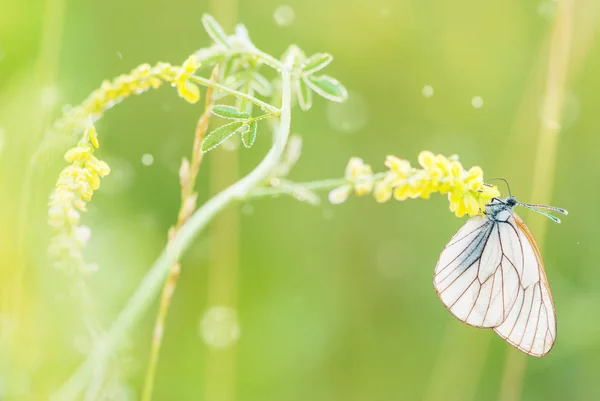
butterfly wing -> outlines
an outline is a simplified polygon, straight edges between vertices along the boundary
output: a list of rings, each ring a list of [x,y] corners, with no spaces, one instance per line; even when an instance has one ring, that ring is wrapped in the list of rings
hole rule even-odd
[[[515,263],[520,278],[517,297],[513,307],[505,320],[499,326],[494,328],[496,332],[512,345],[530,355],[539,357],[548,353],[553,346],[556,336],[556,317],[552,298],[539,249],[531,233],[523,221],[519,216],[513,213],[506,223],[499,223],[509,231],[513,241],[517,240],[523,257]]]
[[[446,246],[442,252],[435,269],[434,285],[440,298],[448,310],[456,317],[467,324],[479,327],[497,327],[505,321],[514,305],[521,287],[517,267],[522,257],[514,232],[506,230],[504,223],[482,216],[471,217]]]

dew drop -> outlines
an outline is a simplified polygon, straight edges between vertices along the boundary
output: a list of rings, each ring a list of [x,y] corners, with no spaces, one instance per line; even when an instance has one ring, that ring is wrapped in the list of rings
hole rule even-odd
[[[244,215],[250,215],[254,213],[254,207],[252,204],[248,203],[247,203],[242,206],[241,210]]]
[[[472,107],[478,109],[482,107],[483,107],[484,102],[481,96],[474,96],[471,101]]]
[[[292,24],[295,18],[295,13],[292,7],[288,5],[279,5],[275,10],[273,16],[276,24],[280,26],[288,26]]]
[[[200,334],[204,342],[209,346],[215,348],[227,348],[236,342],[240,336],[240,328],[236,311],[230,307],[224,306],[215,306],[208,309],[204,314],[200,323]]]
[[[323,212],[323,218],[326,220],[330,220],[333,218],[334,214],[333,210],[331,209],[324,209]]]
[[[422,89],[422,95],[427,98],[428,98],[434,95],[434,91],[433,87],[429,85],[425,85]]]
[[[148,166],[152,165],[154,162],[154,158],[152,154],[147,153],[142,156],[141,161],[143,165]]]
[[[329,125],[336,131],[349,134],[360,131],[368,123],[368,109],[366,103],[359,94],[352,92],[349,95],[348,100],[342,103],[328,102],[326,108],[326,114]]]

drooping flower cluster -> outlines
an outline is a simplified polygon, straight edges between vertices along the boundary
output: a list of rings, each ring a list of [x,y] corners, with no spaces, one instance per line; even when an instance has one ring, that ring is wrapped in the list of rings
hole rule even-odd
[[[64,157],[70,165],[62,170],[56,183],[56,187],[50,197],[49,204],[48,220],[49,224],[55,231],[49,248],[50,254],[56,266],[72,272],[74,270],[89,271],[94,269],[93,265],[89,265],[84,262],[82,251],[91,234],[89,228],[80,224],[80,213],[86,211],[87,202],[91,200],[94,191],[98,189],[100,184],[100,178],[109,174],[110,168],[106,163],[98,159],[93,155],[94,151],[99,145],[95,128],[91,126],[87,128],[77,146],[67,151]]]
[[[200,98],[200,92],[198,87],[189,81],[189,77],[199,68],[200,64],[196,56],[191,56],[180,66],[175,66],[161,61],[154,66],[143,64],[133,69],[130,73],[121,75],[111,81],[105,80],[100,87],[90,94],[80,105],[65,109],[62,117],[54,123],[47,133],[44,141],[36,153],[35,160],[50,159],[55,150],[64,151],[73,142],[73,136],[84,131],[89,124],[102,116],[104,112],[131,95],[141,94],[149,90],[158,88],[165,83],[169,83],[176,87],[180,96],[190,103],[196,103]]]
[[[465,171],[457,156],[446,157],[442,155],[436,155],[428,151],[424,151],[419,154],[418,160],[421,168],[412,167],[408,161],[392,156],[386,157],[385,166],[389,169],[384,173],[373,174],[370,166],[366,164],[359,158],[351,158],[344,174],[349,183],[339,187],[330,192],[329,198],[332,203],[341,203],[346,200],[352,188],[358,196],[372,192],[377,202],[386,202],[393,197],[397,200],[404,200],[410,198],[420,198],[427,199],[433,193],[447,194],[450,204],[450,210],[460,217],[467,215],[473,216],[480,214],[486,204],[493,198],[499,196],[499,192],[495,186],[485,185],[483,179],[483,171],[478,165]]]

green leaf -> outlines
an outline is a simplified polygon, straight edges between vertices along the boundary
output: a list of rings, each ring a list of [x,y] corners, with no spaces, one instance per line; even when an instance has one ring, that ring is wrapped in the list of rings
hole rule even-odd
[[[250,148],[254,143],[256,138],[257,130],[257,121],[255,120],[250,123],[249,127],[246,131],[242,133],[241,137],[243,143],[246,148]]]
[[[299,66],[303,63],[306,58],[305,53],[298,46],[294,45],[290,45],[282,55],[281,60],[284,60],[286,62],[290,62],[294,68]]]
[[[254,90],[263,96],[270,96],[272,92],[272,86],[268,79],[258,72],[253,72],[252,79],[251,83]]]
[[[214,105],[212,108],[212,113],[220,117],[228,119],[247,119],[251,117],[249,113],[241,111],[235,107],[228,105]]]
[[[238,131],[243,125],[248,125],[241,121],[237,121],[224,125],[214,130],[208,134],[202,142],[201,149],[203,152],[207,152],[213,149],[222,143]]]
[[[324,68],[329,64],[330,64],[333,58],[330,54],[326,53],[316,53],[307,59],[303,64],[301,68],[303,75],[311,75],[320,70]]]
[[[224,85],[231,89],[236,90],[237,90],[243,86],[247,81],[247,77],[242,75],[243,74],[235,74],[227,77],[224,82]]]
[[[211,38],[217,43],[228,48],[232,48],[227,35],[223,29],[218,23],[212,16],[208,14],[204,14],[202,18],[202,22],[206,31]]]
[[[243,98],[237,98],[236,101],[236,107],[244,113],[250,114],[251,116],[253,107],[253,103],[247,99]],[[249,96],[254,96],[254,91],[251,89],[247,89],[249,90],[245,91]],[[246,87],[250,86],[248,83]]]
[[[304,82],[314,91],[321,96],[332,101],[338,102],[342,102],[346,100],[348,96],[346,88],[337,80],[327,75],[315,76],[311,75],[304,77]]]
[[[303,79],[296,79],[296,89],[297,97],[300,108],[304,111],[306,111],[310,109],[312,105],[312,92]]]

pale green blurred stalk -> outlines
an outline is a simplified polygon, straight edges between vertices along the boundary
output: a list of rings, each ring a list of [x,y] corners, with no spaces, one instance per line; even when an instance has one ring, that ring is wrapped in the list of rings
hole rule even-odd
[[[33,114],[26,120],[31,126],[23,128],[23,133],[28,135],[28,139],[22,143],[23,149],[21,153],[25,155],[24,172],[25,172],[21,190],[17,221],[16,244],[16,257],[12,279],[11,291],[5,292],[5,305],[10,305],[11,314],[15,320],[15,327],[19,327],[18,321],[26,314],[22,311],[23,281],[24,270],[28,262],[27,257],[28,252],[27,245],[28,231],[32,225],[29,220],[31,199],[37,198],[38,185],[36,185],[35,166],[30,164],[29,157],[36,149],[42,136],[43,131],[50,121],[49,106],[41,103],[42,91],[51,89],[55,84],[58,73],[63,30],[63,22],[66,8],[65,0],[45,0],[42,18],[43,23],[41,32],[39,53],[35,64],[33,81],[34,93],[38,98],[31,103],[37,105],[29,110]]]
[[[286,60],[285,64],[281,66],[282,88],[282,101],[280,122],[276,130],[275,140],[271,148],[259,164],[249,173],[207,201],[191,216],[161,253],[123,309],[119,314],[107,332],[104,339],[96,344],[86,359],[54,396],[51,400],[75,400],[85,388],[94,369],[110,357],[119,344],[130,327],[135,324],[159,292],[169,272],[172,265],[189,247],[201,230],[205,228],[214,217],[232,203],[245,199],[254,188],[262,183],[280,162],[285,150],[290,133],[291,117],[291,79],[289,70],[292,60]]]
[[[210,263],[208,270],[207,292],[208,296],[205,312],[214,306],[225,306],[237,310],[238,275],[239,259],[239,214],[237,205],[231,205],[220,213],[211,224],[210,239]],[[234,401],[236,392],[236,346],[235,341],[225,348],[216,348],[207,343],[206,352],[204,387],[204,399],[215,401]],[[215,194],[238,179],[239,171],[238,154],[237,149],[229,150],[222,146],[211,155],[209,162],[209,190],[211,194]],[[210,13],[222,24],[226,31],[232,31],[237,20],[237,0],[211,0],[209,5]]]
[[[573,32],[573,14],[574,0],[559,0],[558,6],[550,38],[546,80],[546,87],[543,99],[543,104],[532,183],[532,192],[529,201],[544,204],[551,204],[551,198],[553,186],[559,135],[561,131],[564,97],[567,84],[569,61]],[[499,401],[515,401],[521,398],[524,373],[528,356],[515,350],[507,350],[507,356],[500,388]],[[539,218],[531,221],[530,226],[540,247],[543,247],[544,238],[547,225],[547,219]]]
[[[465,327],[453,318],[447,325],[442,341],[439,345],[440,349],[434,366],[431,371],[430,381],[422,401],[448,401],[449,389],[452,389],[452,399],[464,401],[473,400],[477,390],[478,377],[483,370],[489,344],[489,336],[482,335],[482,331],[474,331],[469,327]],[[464,333],[467,329],[471,334]],[[468,376],[464,372],[469,372]]]

